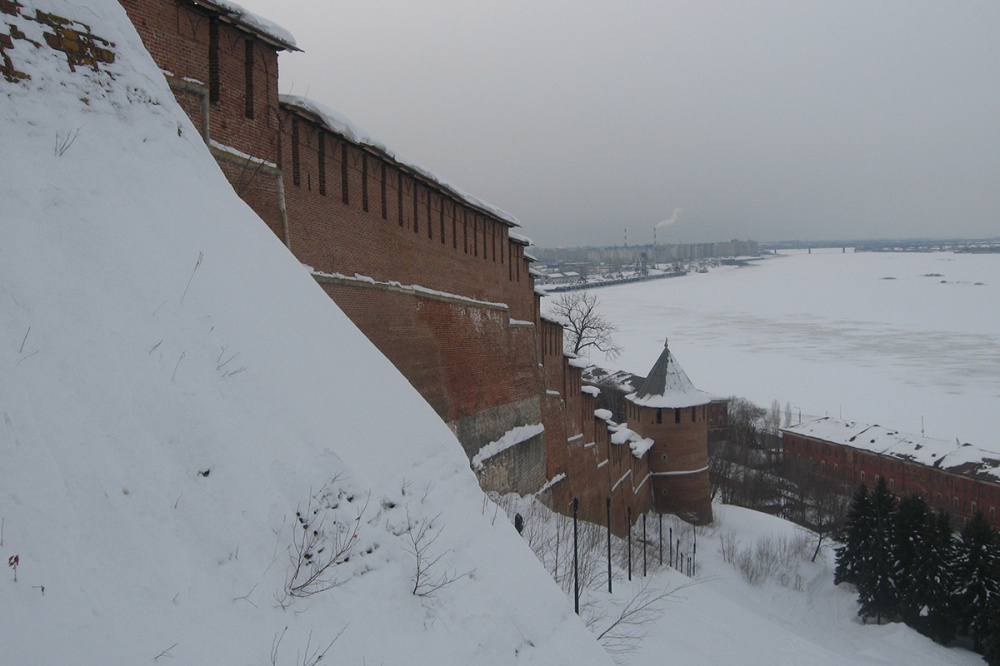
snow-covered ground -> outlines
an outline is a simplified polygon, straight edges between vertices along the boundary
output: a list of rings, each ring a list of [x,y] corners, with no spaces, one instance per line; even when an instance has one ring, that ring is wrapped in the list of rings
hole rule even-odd
[[[620,359],[610,363],[596,355],[593,361],[645,375],[659,354],[665,337],[696,387],[721,395],[742,395],[767,408],[774,399],[791,404],[795,420],[828,415],[920,434],[922,425],[928,436],[961,441],[996,450],[1000,442],[1000,255],[854,253],[837,250],[786,253],[744,268],[718,267],[708,273],[595,290],[602,312],[620,328],[615,338],[625,349]]]
[[[681,539],[681,551],[689,556],[697,539],[697,571],[690,577],[681,572],[659,564],[659,528],[655,514],[647,522],[647,549],[648,578],[642,577],[641,527],[636,526],[633,547],[633,580],[628,582],[624,547],[618,539],[613,542],[613,594],[607,594],[606,549],[603,533],[584,532],[581,559],[584,576],[589,582],[582,595],[581,614],[597,635],[607,630],[636,595],[646,594],[645,600],[668,592],[667,596],[652,605],[657,612],[638,617],[644,624],[623,622],[601,641],[607,646],[627,648],[614,656],[621,663],[652,666],[666,663],[727,664],[982,664],[981,657],[967,650],[940,646],[902,624],[864,625],[857,617],[856,595],[849,586],[833,586],[833,552],[825,545],[814,562],[815,537],[785,520],[744,509],[716,504],[714,525],[694,529],[671,516],[664,516],[664,539]],[[554,517],[526,500],[507,499],[503,504],[511,514],[519,512],[526,518],[523,536],[541,556],[550,572],[560,563],[559,574],[568,593],[572,595],[570,519]],[[784,563],[772,565],[770,574],[752,585],[723,554],[723,542],[733,554],[747,550],[775,553],[784,548]],[[557,558],[554,546],[556,535],[562,533],[562,554]],[[664,545],[665,560],[670,552]]]
[[[422,398],[332,303],[305,269],[233,192],[115,0],[29,0],[0,15],[0,34],[15,36],[3,55],[31,79],[0,80],[0,559],[0,664],[315,664],[337,664],[611,663],[506,519],[495,520],[458,441]],[[43,9],[114,44],[115,62],[71,70],[65,55],[51,50],[35,14]]]

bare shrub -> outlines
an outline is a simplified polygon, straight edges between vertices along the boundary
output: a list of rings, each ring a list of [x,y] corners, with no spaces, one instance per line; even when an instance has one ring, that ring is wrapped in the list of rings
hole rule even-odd
[[[720,552],[724,562],[730,564],[734,563],[738,552],[739,543],[735,532],[727,531],[720,534]]]
[[[723,554],[725,561],[732,563],[750,585],[758,586],[772,579],[784,586],[793,586],[797,589],[801,588],[802,580],[799,571],[799,564],[807,559],[809,554],[809,536],[798,531],[793,537],[785,535],[778,537],[766,535],[757,540],[754,544],[743,547],[739,546],[734,536],[727,547],[729,555]]]
[[[614,620],[596,636],[598,641],[617,663],[624,663],[623,657],[635,651],[648,634],[648,627],[657,621],[663,613],[670,597],[688,585],[662,590],[652,588],[652,578],[646,578],[637,587],[629,599],[620,609]]]
[[[407,510],[407,524],[406,533],[409,543],[404,547],[414,558],[414,573],[411,579],[413,583],[412,595],[429,598],[438,591],[465,577],[473,574],[475,569],[462,573],[446,570],[437,565],[451,551],[447,550],[435,554],[432,548],[444,529],[434,525],[440,514],[431,519],[413,520]]]
[[[303,652],[299,658],[295,662],[296,666],[316,666],[319,662],[323,660],[327,653],[347,628],[345,625],[324,648],[315,647],[311,646],[312,632],[310,632]],[[278,662],[278,657],[281,643],[288,629],[287,625],[278,635],[277,633],[272,641],[272,645],[270,657],[270,662],[272,666],[277,666]]]
[[[316,497],[311,497],[304,511],[300,509],[296,513],[297,522],[293,524],[292,545],[288,548],[291,565],[284,589],[286,597],[308,597],[314,594],[332,589],[343,582],[334,573],[335,567],[348,561],[353,550],[357,544],[361,519],[368,506],[368,501],[357,510],[355,519],[347,521],[333,521],[328,529],[325,525],[327,509],[336,509],[339,504],[330,502],[331,496],[325,486]],[[279,598],[279,603],[284,605],[284,598]]]

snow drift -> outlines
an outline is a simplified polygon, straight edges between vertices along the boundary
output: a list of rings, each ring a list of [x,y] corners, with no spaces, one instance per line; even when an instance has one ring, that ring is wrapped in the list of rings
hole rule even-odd
[[[396,370],[368,343],[250,209],[237,198],[174,99],[120,6],[113,0],[40,0],[3,16],[5,32],[21,34],[4,53],[28,79],[0,81],[0,557],[19,563],[0,572],[0,664],[122,663],[250,664],[359,663],[608,663],[604,654],[505,518],[486,501],[454,436]],[[49,48],[35,12],[44,11],[84,24],[113,45],[114,63],[72,69],[64,55]]]

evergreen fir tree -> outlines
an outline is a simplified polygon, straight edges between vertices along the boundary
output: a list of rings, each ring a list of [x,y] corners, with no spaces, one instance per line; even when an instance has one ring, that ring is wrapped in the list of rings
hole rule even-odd
[[[898,614],[898,604],[895,581],[893,576],[894,562],[892,543],[892,522],[895,509],[895,498],[889,491],[884,477],[879,477],[871,497],[872,515],[872,535],[867,551],[867,561],[863,562],[860,578],[856,584],[859,591],[860,615],[865,619],[874,617],[879,624],[894,619]]]
[[[956,599],[960,611],[959,618],[961,630],[974,639],[976,651],[981,651],[985,641],[989,636],[989,613],[1000,592],[998,588],[997,573],[998,568],[996,534],[981,512],[977,511],[963,529],[957,546],[956,573],[957,592]]]
[[[917,496],[910,496],[901,500],[892,522],[892,547],[893,553],[892,576],[895,583],[900,619],[908,625],[920,629],[928,608],[925,591],[932,584],[937,572],[929,566],[933,523],[932,518],[923,499]]]
[[[862,483],[855,492],[848,512],[844,535],[844,545],[836,549],[836,565],[834,577],[835,585],[844,582],[857,585],[867,557],[867,549],[871,541],[873,530],[873,517],[871,503],[866,485]]]
[[[985,635],[981,642],[985,661],[991,666],[1000,666],[1000,598],[994,597],[989,606],[987,614],[987,620],[984,627],[983,626]]]
[[[929,535],[929,547],[925,562],[919,566],[916,576],[923,587],[918,596],[919,602],[923,604],[920,621],[916,628],[939,643],[946,644],[953,642],[957,632],[956,606],[954,601],[955,581],[954,564],[956,549],[950,516],[945,512],[940,512],[932,518]]]

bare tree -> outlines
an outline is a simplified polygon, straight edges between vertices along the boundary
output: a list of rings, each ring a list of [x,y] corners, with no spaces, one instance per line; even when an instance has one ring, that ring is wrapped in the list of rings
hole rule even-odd
[[[729,400],[728,411],[729,441],[738,447],[750,449],[757,449],[762,448],[761,436],[764,430],[766,411],[748,400],[738,397],[734,397]]]
[[[767,428],[769,434],[775,437],[779,436],[781,425],[781,416],[782,414],[780,404],[776,398],[772,402],[769,415],[767,421]]]
[[[626,663],[625,656],[636,651],[648,634],[649,626],[657,622],[664,612],[666,604],[676,602],[677,598],[671,598],[675,593],[696,583],[691,583],[663,590],[652,587],[651,577],[635,587],[630,597],[607,628],[598,634],[597,640],[608,653],[612,655],[616,663]]]
[[[552,310],[553,314],[563,319],[566,345],[572,353],[579,355],[586,349],[593,348],[603,352],[608,359],[614,359],[620,355],[621,349],[612,339],[612,335],[618,328],[597,311],[599,302],[596,296],[587,292],[568,292],[561,295],[556,301]]]

